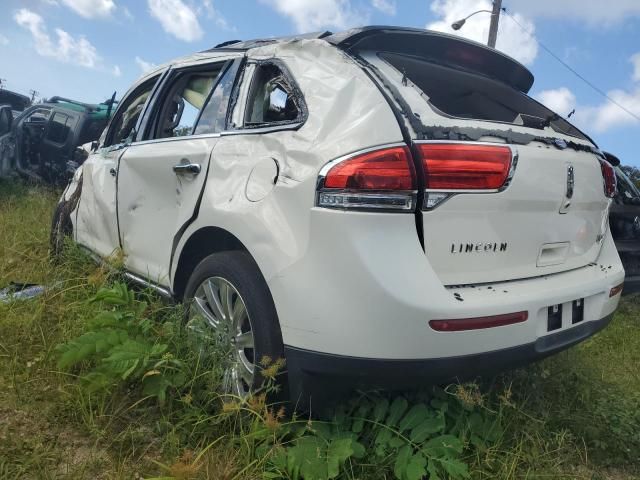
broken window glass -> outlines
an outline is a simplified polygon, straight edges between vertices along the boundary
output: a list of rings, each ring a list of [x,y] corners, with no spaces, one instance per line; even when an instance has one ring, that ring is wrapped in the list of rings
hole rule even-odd
[[[106,141],[105,146],[115,145],[123,143],[128,140],[132,140],[135,133],[135,127],[153,88],[159,77],[155,77],[140,86],[140,87],[124,100],[115,115]]]
[[[197,121],[220,72],[221,64],[211,72],[197,72],[180,74],[170,88],[164,104],[161,108],[156,138],[163,138],[185,136],[192,134]]]
[[[301,112],[294,94],[282,71],[277,65],[265,64],[258,67],[254,76],[248,98],[245,125],[252,126],[273,123],[294,122],[300,120]]]
[[[427,96],[429,103],[436,113],[451,117],[507,123],[532,128],[543,129],[548,125],[557,132],[585,139],[583,134],[568,122],[535,100],[505,83],[461,69],[437,64],[419,57],[394,53],[380,53],[380,57],[400,72]],[[570,112],[559,112],[565,114]]]
[[[238,69],[239,63],[237,60],[231,64],[217,84],[207,104],[204,109],[193,134],[202,134],[217,133],[226,129],[226,119],[230,96]]]

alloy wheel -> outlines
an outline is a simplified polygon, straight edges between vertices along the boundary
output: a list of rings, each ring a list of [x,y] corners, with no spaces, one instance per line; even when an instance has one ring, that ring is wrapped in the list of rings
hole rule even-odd
[[[197,288],[190,306],[187,327],[191,332],[205,348],[214,348],[222,355],[224,372],[222,386],[224,393],[230,394],[245,398],[249,395],[254,382],[256,372],[254,338],[251,322],[245,303],[238,291],[232,283],[222,277],[211,277],[204,280]]]

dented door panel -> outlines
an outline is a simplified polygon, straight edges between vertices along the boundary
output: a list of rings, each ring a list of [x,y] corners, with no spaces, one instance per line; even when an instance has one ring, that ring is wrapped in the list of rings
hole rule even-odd
[[[198,198],[206,180],[211,152],[217,140],[217,135],[212,135],[143,142],[132,145],[121,159],[118,181],[118,212],[122,246],[127,269],[146,278],[159,285],[169,286],[168,269],[174,235],[193,215]],[[174,166],[188,164],[200,166],[200,173],[174,172]]]
[[[119,246],[116,204],[116,174],[120,157],[127,150],[123,148],[103,148],[88,157],[82,167],[82,193],[81,200],[78,206],[76,223],[74,227],[74,233],[77,242],[102,257],[110,257]]]

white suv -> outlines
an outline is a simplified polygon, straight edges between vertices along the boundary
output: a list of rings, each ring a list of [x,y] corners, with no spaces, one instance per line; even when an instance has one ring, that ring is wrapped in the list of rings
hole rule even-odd
[[[588,136],[526,95],[534,80],[531,73],[513,59],[476,43],[430,31],[391,27],[368,27],[344,32],[230,43],[169,63],[144,76],[125,94],[105,132],[64,193],[54,219],[54,248],[66,234],[101,258],[121,248],[129,277],[190,306],[189,324],[196,332],[210,327],[221,335],[230,354],[225,387],[242,397],[259,384],[261,359],[285,357],[291,395],[295,399],[321,378],[349,378],[352,384],[383,385],[440,381],[511,367],[557,352],[588,337],[608,324],[618,304],[624,271],[608,230],[608,209],[616,188],[614,171]]]

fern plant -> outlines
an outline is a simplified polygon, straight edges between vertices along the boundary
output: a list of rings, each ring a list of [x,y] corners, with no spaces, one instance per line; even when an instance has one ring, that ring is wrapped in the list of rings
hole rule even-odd
[[[144,315],[148,303],[136,299],[135,294],[123,283],[117,283],[111,288],[102,288],[90,302],[100,302],[104,309],[88,322],[85,333],[57,347],[59,355],[58,365],[59,369],[69,369],[82,365],[86,367],[81,376],[82,381],[89,390],[105,389],[123,382],[139,382],[142,386],[143,394],[157,398],[161,403],[165,401],[168,389],[181,387],[186,381],[186,365],[169,351],[169,344],[160,342],[161,337],[156,330],[158,326]]]
[[[465,405],[455,397],[441,390],[435,390],[430,398],[425,397],[410,405],[405,397],[397,397],[390,401],[385,397],[360,398],[343,407],[338,407],[331,422],[291,422],[281,425],[274,436],[273,431],[259,424],[249,436],[254,439],[262,439],[263,444],[256,448],[257,456],[270,458],[263,478],[286,478],[292,480],[328,480],[346,477],[342,474],[360,465],[385,465],[397,480],[444,479],[465,479],[471,476],[465,460],[468,448],[484,449],[497,439],[502,429],[492,414],[474,406]]]

